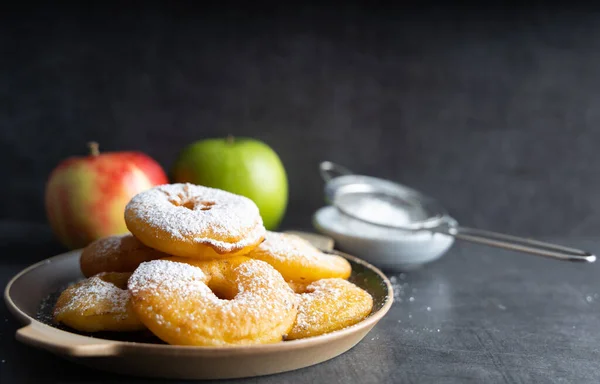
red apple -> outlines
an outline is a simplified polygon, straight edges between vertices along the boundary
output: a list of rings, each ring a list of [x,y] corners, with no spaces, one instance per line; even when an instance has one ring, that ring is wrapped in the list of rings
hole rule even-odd
[[[154,160],[143,153],[130,151],[99,153],[98,143],[90,143],[90,155],[82,157],[71,157],[61,162],[52,172],[46,185],[45,196],[45,204],[47,216],[52,229],[62,244],[71,249],[82,248],[99,238],[128,232],[124,218],[124,210],[126,205],[134,195],[154,186],[168,183],[167,175],[161,166]]]

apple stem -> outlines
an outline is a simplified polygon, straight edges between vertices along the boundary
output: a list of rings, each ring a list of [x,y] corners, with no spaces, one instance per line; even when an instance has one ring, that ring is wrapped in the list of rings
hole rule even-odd
[[[226,141],[229,144],[233,144],[234,142],[234,136],[232,135],[228,135]]]
[[[99,144],[96,142],[90,142],[89,141],[88,146],[90,150],[90,155],[93,156],[98,156],[100,152],[99,151]]]

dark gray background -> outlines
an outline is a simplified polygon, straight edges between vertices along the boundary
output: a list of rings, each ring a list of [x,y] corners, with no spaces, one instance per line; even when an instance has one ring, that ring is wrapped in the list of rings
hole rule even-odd
[[[440,199],[461,223],[518,234],[543,235],[595,234],[600,225],[600,159],[597,155],[600,136],[600,15],[590,7],[468,7],[434,5],[394,7],[291,7],[235,10],[174,2],[169,6],[104,5],[88,8],[71,6],[21,7],[0,13],[0,155],[2,187],[0,216],[3,220],[44,223],[43,187],[50,170],[63,158],[86,153],[86,141],[97,140],[104,151],[137,149],[155,157],[168,171],[180,149],[194,140],[229,134],[261,138],[280,154],[290,178],[290,207],[283,227],[310,227],[311,213],[323,204],[322,184],[317,171],[318,162],[329,158],[359,172],[390,178],[422,190]]]
[[[230,134],[258,137],[275,148],[285,163],[291,182],[291,201],[284,227],[310,228],[310,216],[323,202],[317,164],[327,158],[359,171],[393,179],[421,189],[439,198],[463,224],[541,237],[598,253],[596,230],[600,228],[600,161],[597,149],[600,138],[600,15],[594,8],[571,3],[542,8],[531,6],[482,8],[430,5],[361,9],[353,6],[310,8],[224,10],[178,1],[166,7],[117,4],[87,9],[54,5],[41,8],[20,3],[0,12],[0,287],[27,265],[61,252],[44,221],[43,190],[47,174],[64,157],[86,153],[86,141],[99,140],[102,150],[143,150],[169,169],[178,151],[193,140]],[[600,377],[597,323],[600,303],[597,265],[569,264],[458,242],[441,261],[409,274],[392,310],[360,344],[335,360],[307,369],[248,382],[314,382],[320,380],[358,382],[556,382],[597,383]],[[16,342],[13,334],[20,325],[0,304],[0,382],[76,382],[79,374],[95,382],[128,382],[127,378],[90,371]]]

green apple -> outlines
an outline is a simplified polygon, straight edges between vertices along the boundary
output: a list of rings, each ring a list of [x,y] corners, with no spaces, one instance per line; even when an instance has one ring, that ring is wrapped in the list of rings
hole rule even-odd
[[[279,226],[287,208],[288,198],[288,182],[285,169],[277,153],[269,146],[263,142],[252,138],[234,138],[230,136],[226,138],[211,138],[197,141],[183,148],[179,154],[172,169],[171,176],[173,182],[179,183],[186,182],[220,189],[244,196],[254,201],[260,211],[265,227],[270,230],[274,230]]]

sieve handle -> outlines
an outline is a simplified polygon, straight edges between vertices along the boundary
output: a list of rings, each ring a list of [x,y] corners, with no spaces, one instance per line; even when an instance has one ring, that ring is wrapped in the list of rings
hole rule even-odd
[[[328,161],[324,161],[320,163],[319,169],[322,179],[327,182],[336,177],[353,174],[354,173],[347,168],[338,164]]]
[[[530,239],[524,238],[483,230],[457,226],[448,228],[439,232],[454,236],[455,238],[481,244],[491,246],[557,259],[576,262],[585,262],[590,263],[595,262],[596,256],[588,252],[572,248]]]

